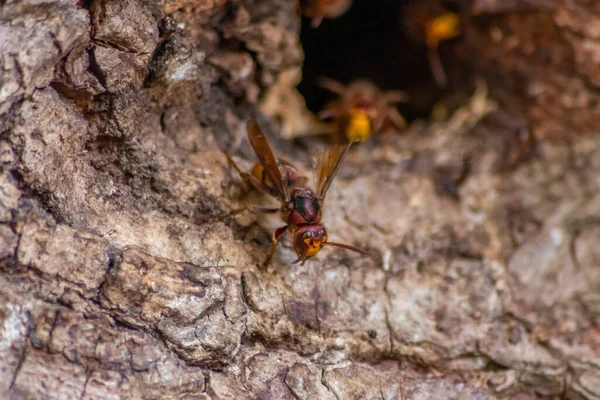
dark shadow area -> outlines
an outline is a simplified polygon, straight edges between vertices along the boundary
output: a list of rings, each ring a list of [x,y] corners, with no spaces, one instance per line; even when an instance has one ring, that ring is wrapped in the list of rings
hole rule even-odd
[[[314,112],[319,111],[332,96],[329,92],[317,86],[317,77],[322,76],[331,78],[346,84],[355,79],[369,79],[384,90],[397,89],[404,90],[410,93],[411,99],[407,104],[400,104],[399,109],[408,121],[428,116],[434,103],[463,79],[456,75],[462,75],[453,63],[453,54],[456,40],[445,43],[440,47],[441,56],[450,81],[449,86],[444,89],[438,87],[429,67],[427,47],[421,39],[410,30],[410,23],[407,17],[408,8],[418,3],[414,0],[354,0],[353,5],[347,13],[336,19],[325,19],[318,28],[311,28],[309,19],[303,18],[301,40],[305,53],[303,76],[299,89],[305,98],[309,109]]]

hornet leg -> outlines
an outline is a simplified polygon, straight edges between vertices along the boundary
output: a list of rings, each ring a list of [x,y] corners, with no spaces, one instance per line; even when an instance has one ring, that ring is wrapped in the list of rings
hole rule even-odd
[[[216,219],[218,221],[222,221],[228,217],[240,214],[244,212],[249,211],[255,213],[268,214],[280,212],[280,208],[269,208],[253,205],[252,205],[238,209],[236,209]]]
[[[252,188],[254,188],[260,192],[269,194],[269,191],[260,181],[250,174],[242,171],[237,164],[229,154],[225,152],[223,152],[227,159],[230,166],[234,168],[238,173],[243,180]]]
[[[273,234],[272,237],[271,247],[267,257],[264,263],[263,262],[263,267],[265,267],[269,264],[272,259],[275,252],[280,239],[283,235],[288,229],[287,225],[277,229]]]

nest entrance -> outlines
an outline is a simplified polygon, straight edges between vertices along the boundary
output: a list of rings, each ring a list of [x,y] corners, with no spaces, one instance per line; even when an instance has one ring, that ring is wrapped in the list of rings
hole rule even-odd
[[[378,0],[375,5],[372,0],[355,0],[347,13],[336,19],[325,20],[318,28],[311,27],[310,20],[303,19],[301,40],[305,53],[305,61],[303,69],[303,79],[298,88],[305,99],[309,110],[316,113],[333,97],[331,93],[317,86],[318,77],[326,77],[334,79],[345,84],[357,79],[368,79],[384,90],[403,90],[410,93],[411,99],[407,104],[401,104],[398,109],[408,121],[429,116],[434,105],[447,91],[457,85],[455,57],[453,55],[457,42],[444,43],[440,48],[441,59],[449,79],[449,86],[440,89],[430,69],[427,47],[411,27],[410,12],[416,3],[412,1],[388,0]],[[458,11],[452,4],[446,4],[447,9]]]

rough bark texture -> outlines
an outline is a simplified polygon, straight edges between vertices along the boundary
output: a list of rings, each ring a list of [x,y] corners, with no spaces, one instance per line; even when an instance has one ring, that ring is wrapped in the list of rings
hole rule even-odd
[[[496,60],[492,75],[501,75],[508,85],[490,79],[493,91],[520,100],[496,106],[480,91],[447,122],[413,125],[406,135],[392,138],[384,145],[368,143],[353,150],[328,196],[325,215],[332,238],[370,249],[371,259],[329,248],[302,267],[289,265],[294,253],[286,240],[268,271],[259,268],[270,240],[270,220],[249,215],[216,223],[207,221],[243,203],[246,191],[219,151],[226,148],[246,167],[254,157],[245,141],[244,124],[264,90],[302,63],[295,4],[289,1],[153,0],[6,0],[0,8],[0,397],[12,399],[213,398],[310,399],[442,399],[547,398],[594,399],[600,397],[600,179],[600,136],[586,135],[569,144],[542,142],[538,157],[507,171],[506,162],[520,158],[520,145],[514,131],[524,132],[503,109],[516,105],[535,136],[571,137],[580,132],[597,131],[600,42],[600,11],[594,1],[551,1],[524,14],[485,16],[494,22],[468,36],[480,46],[482,62]],[[305,152],[271,136],[276,149],[301,161],[309,159]],[[499,12],[492,1],[479,1],[479,13]]]
[[[597,122],[600,115],[600,71],[598,66],[600,61],[600,3],[592,0],[474,0],[473,9],[476,16],[473,28],[478,33],[467,36],[477,50],[477,59],[480,69],[486,69],[487,74],[496,82],[494,93],[497,97],[503,99],[506,106],[511,112],[526,115],[533,133],[540,138],[567,139],[575,133],[588,133],[597,132]]]

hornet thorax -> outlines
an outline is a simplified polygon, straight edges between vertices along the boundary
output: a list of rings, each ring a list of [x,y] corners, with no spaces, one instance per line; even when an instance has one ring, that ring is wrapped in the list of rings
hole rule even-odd
[[[290,210],[287,222],[294,226],[298,226],[319,223],[321,219],[321,208],[320,204],[312,190],[304,187],[298,187],[293,190],[291,194],[290,206],[291,210]]]

